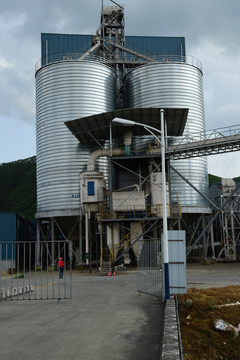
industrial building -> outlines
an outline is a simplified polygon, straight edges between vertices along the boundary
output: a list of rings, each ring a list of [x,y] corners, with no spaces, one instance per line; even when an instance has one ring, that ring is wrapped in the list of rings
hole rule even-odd
[[[22,266],[23,260],[23,255],[22,248],[19,244],[29,243],[35,239],[35,233],[36,231],[34,221],[27,220],[17,213],[1,212],[0,215],[0,283],[1,281],[1,270],[16,269]]]
[[[128,264],[138,259],[141,251],[136,245],[147,237],[160,238],[163,228],[161,147],[156,134],[145,129],[144,124],[154,129],[160,129],[160,111],[164,110],[166,159],[167,225],[169,230],[186,230],[190,245],[204,227],[206,219],[212,216],[212,207],[208,199],[208,177],[207,158],[204,154],[174,158],[178,144],[187,144],[193,137],[195,142],[205,140],[205,129],[202,64],[194,57],[186,54],[184,37],[125,36],[124,7],[115,4],[102,9],[100,24],[94,35],[41,34],[41,58],[36,65],[37,186],[37,240],[72,240],[76,264],[90,264],[93,260],[103,268],[104,263]],[[203,240],[193,252],[205,248],[201,255],[205,257],[213,256],[215,247],[212,226]],[[115,117],[137,122],[140,126],[123,126],[114,122]],[[174,156],[167,155],[171,148]]]

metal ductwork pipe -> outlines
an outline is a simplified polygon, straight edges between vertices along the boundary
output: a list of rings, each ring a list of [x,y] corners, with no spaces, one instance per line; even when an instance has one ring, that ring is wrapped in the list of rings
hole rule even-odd
[[[95,151],[89,156],[89,157],[87,165],[87,171],[95,171],[95,165],[98,158],[106,156],[110,157],[110,149],[103,149],[105,150],[100,149]],[[112,150],[112,154],[113,156],[117,156],[124,155],[124,150],[118,148]]]
[[[126,156],[130,155],[130,147],[132,143],[132,139],[133,133],[132,129],[127,129],[126,131],[125,129],[124,136],[124,140],[125,150],[125,154]]]

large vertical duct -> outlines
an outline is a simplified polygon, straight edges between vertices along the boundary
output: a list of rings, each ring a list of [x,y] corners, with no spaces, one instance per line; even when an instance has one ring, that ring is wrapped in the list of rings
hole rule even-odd
[[[126,107],[135,107],[133,108],[150,107],[181,108],[189,108],[189,112],[184,134],[194,134],[205,131],[204,107],[202,77],[202,73],[200,69],[186,63],[155,63],[139,67],[130,72],[126,77]],[[208,180],[207,157],[200,158],[196,158],[173,161],[171,163],[174,167],[200,190],[206,197],[208,193]],[[194,207],[194,213],[202,212],[202,208],[207,206],[206,201],[185,182],[177,175],[172,170],[171,175],[171,201],[177,201],[177,195],[183,207]],[[189,213],[189,209],[184,209]],[[171,139],[173,142],[178,140]]]
[[[85,171],[89,155],[100,147],[96,142],[86,143],[80,143],[70,132],[64,124],[65,121],[98,113],[110,111],[116,109],[115,98],[116,78],[114,72],[102,63],[82,61],[64,61],[50,64],[39,69],[36,74],[36,111],[37,133],[37,212],[39,216],[46,211],[53,216],[61,210],[67,211],[67,215],[71,215],[71,211],[79,208],[79,176],[81,172]],[[108,160],[102,157],[98,162],[97,170],[103,172],[106,179],[108,176]]]

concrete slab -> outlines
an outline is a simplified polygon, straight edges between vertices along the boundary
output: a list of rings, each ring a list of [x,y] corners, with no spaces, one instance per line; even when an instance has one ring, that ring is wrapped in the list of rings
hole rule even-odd
[[[195,264],[187,264],[187,282],[188,288],[194,287],[199,288],[219,287],[223,287],[233,285],[240,285],[240,262],[236,262],[232,263],[211,263],[207,265]]]
[[[160,301],[150,296],[144,295],[139,296],[136,290],[136,272],[131,272],[126,275],[120,275],[115,277],[83,276],[75,274],[73,278],[73,298],[69,300],[63,300],[59,303],[55,300],[38,300],[0,301],[0,320],[1,358],[11,360],[19,359],[30,360],[50,359],[65,360],[100,360],[104,359],[119,360],[128,360],[159,359],[159,349],[161,341],[163,306]]]

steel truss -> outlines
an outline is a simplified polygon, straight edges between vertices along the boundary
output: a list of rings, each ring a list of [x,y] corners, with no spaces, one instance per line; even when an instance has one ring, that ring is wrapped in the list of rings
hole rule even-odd
[[[168,147],[166,155],[168,157],[175,160],[180,159],[195,157],[211,155],[229,152],[236,151],[240,150],[240,125],[233,125],[235,126],[226,127],[212,130],[205,132],[200,132],[190,136],[186,134],[185,136],[180,138],[180,140],[176,140],[174,145]]]
[[[233,211],[233,207],[231,204],[233,201],[235,195],[240,187],[240,183],[239,182],[235,188],[228,197],[224,197],[221,205],[219,209],[213,213],[212,217],[209,220],[207,224],[192,245],[188,247],[187,256],[196,248],[196,246],[200,241],[206,235],[209,230],[210,226],[215,223],[216,225],[216,221],[220,221],[224,230],[224,234],[228,233],[228,237],[225,237],[222,246],[223,250],[218,253],[219,259],[223,251],[225,252],[225,260],[236,260],[236,238],[234,234],[234,241],[229,235],[229,217],[231,220],[231,231],[233,235],[237,229],[237,238],[239,242],[239,223],[236,230],[234,227],[234,220],[239,219],[239,209],[238,205],[235,214],[234,218]],[[213,245],[222,245],[218,242]],[[213,257],[215,257],[215,249],[213,252]],[[239,205],[239,198],[236,203]],[[205,252],[205,259],[208,253]],[[227,211],[229,206],[230,211],[231,212]],[[230,217],[226,216],[230,213]]]
[[[240,259],[240,195],[236,193],[226,205],[223,210],[221,214],[221,218],[219,222],[221,226],[222,243],[221,250],[218,255],[219,258],[223,253],[225,258],[226,259],[235,260]],[[224,198],[222,194],[219,200],[221,205],[224,201]]]

